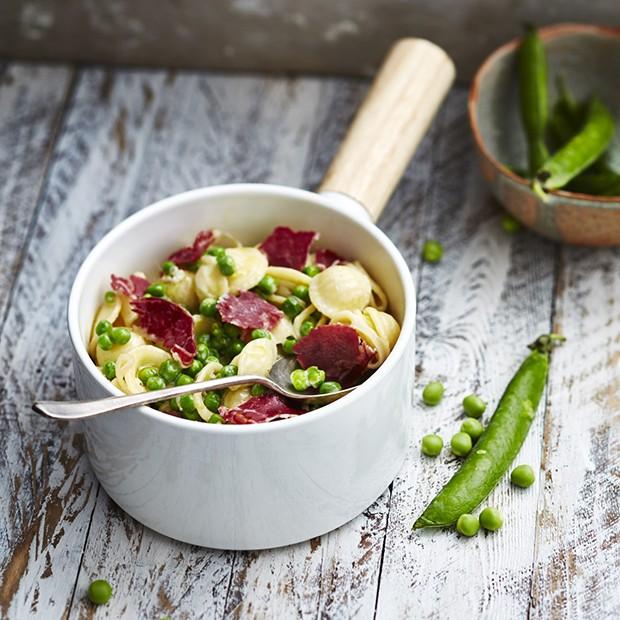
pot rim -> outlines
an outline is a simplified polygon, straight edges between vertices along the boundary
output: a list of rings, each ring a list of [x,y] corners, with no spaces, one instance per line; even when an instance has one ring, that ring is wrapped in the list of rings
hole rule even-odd
[[[284,432],[317,422],[327,416],[334,415],[343,407],[352,406],[361,399],[390,372],[403,357],[415,328],[416,301],[413,280],[409,269],[403,257],[387,235],[368,220],[360,217],[324,196],[305,190],[274,184],[245,183],[210,186],[183,192],[152,203],[128,217],[110,230],[91,250],[80,266],[71,288],[67,310],[67,317],[70,339],[75,356],[90,375],[110,396],[124,394],[104,377],[88,354],[87,348],[81,337],[79,325],[80,307],[79,303],[91,267],[109,247],[141,223],[159,213],[174,210],[185,203],[199,199],[243,193],[273,194],[314,202],[338,212],[362,227],[381,244],[392,260],[404,291],[404,311],[400,334],[394,347],[383,364],[353,392],[338,400],[306,414],[290,419],[263,424],[234,425],[204,424],[167,414],[147,406],[138,407],[135,411],[156,423],[160,423],[183,430],[209,434],[222,433],[228,435]]]

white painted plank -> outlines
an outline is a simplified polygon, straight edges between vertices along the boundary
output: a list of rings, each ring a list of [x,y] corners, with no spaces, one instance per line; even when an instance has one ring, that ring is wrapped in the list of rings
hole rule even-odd
[[[554,353],[550,381],[550,403],[545,420],[541,489],[537,525],[537,541],[530,616],[534,618],[620,618],[620,371],[620,252],[616,250],[567,249],[563,251],[562,272],[558,289],[556,328],[568,337],[566,344]]]
[[[38,195],[43,181],[51,144],[58,128],[62,106],[70,85],[72,70],[65,66],[43,66],[15,63],[0,66],[0,246],[2,250],[3,268],[0,272],[0,316],[3,316],[15,276],[19,267],[22,249],[36,208]]]
[[[517,366],[527,354],[526,344],[548,329],[552,306],[554,247],[526,233],[511,239],[500,228],[497,206],[489,201],[475,171],[465,113],[465,94],[453,97],[441,120],[442,126],[434,156],[433,179],[422,207],[422,237],[439,239],[445,246],[445,259],[438,265],[422,265],[418,297],[417,375],[418,385],[411,421],[412,441],[408,461],[394,484],[376,618],[452,618],[475,617],[502,618],[524,617],[528,608],[537,493],[535,488],[517,494],[503,481],[487,501],[506,514],[506,524],[498,534],[466,540],[449,531],[411,532],[413,522],[459,464],[446,447],[436,460],[419,455],[419,442],[424,433],[439,432],[447,445],[462,421],[461,399],[468,393],[476,392],[489,401],[489,415]],[[539,463],[543,417],[541,409],[519,458],[528,462]],[[421,387],[435,378],[444,381],[447,391],[440,406],[429,409],[420,403]],[[418,252],[424,239],[419,238],[415,248]]]

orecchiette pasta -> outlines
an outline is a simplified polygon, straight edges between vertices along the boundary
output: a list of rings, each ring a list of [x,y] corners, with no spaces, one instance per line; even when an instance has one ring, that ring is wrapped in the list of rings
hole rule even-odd
[[[229,279],[229,291],[232,293],[238,293],[239,291],[252,289],[259,283],[267,271],[268,263],[266,256],[256,248],[246,247],[240,247],[228,250],[227,254],[234,260],[236,267],[236,271]]]
[[[120,390],[130,394],[236,375],[266,377],[281,357],[288,356],[299,364],[290,378],[293,388],[337,390],[362,380],[385,361],[400,335],[400,325],[389,312],[387,296],[359,262],[350,262],[323,248],[320,259],[310,249],[318,235],[311,231],[296,231],[279,226],[258,246],[241,245],[232,235],[215,230],[201,230],[191,245],[185,245],[154,266],[150,279],[140,271],[127,278],[113,275],[110,283],[115,292],[108,291],[95,316],[88,342],[89,353],[107,379]],[[164,413],[209,423],[256,423],[297,416],[307,411],[286,402],[264,386],[244,383],[221,390],[185,395],[155,405]]]
[[[121,389],[125,392],[131,394],[141,393],[145,391],[145,387],[138,377],[138,371],[144,367],[159,367],[164,361],[170,358],[170,355],[162,349],[151,345],[141,345],[121,353],[116,360],[116,379]]]
[[[310,301],[321,313],[330,318],[344,310],[361,310],[369,304],[371,297],[371,284],[368,276],[355,267],[348,265],[334,265],[315,276],[311,281],[309,288]]]
[[[209,297],[216,299],[228,292],[229,288],[228,278],[222,274],[217,265],[216,259],[211,256],[206,256],[202,258],[202,263],[195,275],[195,285],[197,294],[200,300]]]
[[[139,334],[135,332],[131,332],[129,341],[125,344],[121,345],[114,345],[111,349],[107,350],[102,349],[101,346],[97,345],[95,355],[97,363],[101,366],[108,362],[114,362],[121,354],[126,353],[137,347],[145,344],[144,338]]]
[[[222,369],[222,365],[218,362],[209,362],[198,373],[195,378],[196,382],[206,381],[215,378],[220,370]],[[201,393],[193,394],[192,398],[195,407],[199,415],[204,421],[208,421],[213,414],[205,405]]]
[[[273,338],[258,338],[247,343],[243,349],[231,362],[233,364],[237,366],[239,375],[254,375],[267,376],[277,359],[277,348]],[[230,388],[234,390],[239,388]]]

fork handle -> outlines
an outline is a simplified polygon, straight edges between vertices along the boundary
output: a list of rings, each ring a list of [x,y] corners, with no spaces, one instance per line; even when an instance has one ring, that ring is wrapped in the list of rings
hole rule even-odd
[[[72,420],[85,419],[104,414],[149,404],[167,399],[209,390],[217,390],[240,385],[259,383],[276,391],[280,391],[277,385],[265,377],[256,375],[245,375],[214,379],[180,386],[175,386],[157,390],[135,394],[80,401],[38,401],[33,404],[33,410],[41,415],[58,420]]]

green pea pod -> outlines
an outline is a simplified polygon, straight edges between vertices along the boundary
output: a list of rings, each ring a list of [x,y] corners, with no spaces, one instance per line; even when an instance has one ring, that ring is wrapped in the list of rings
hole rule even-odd
[[[552,108],[548,121],[548,125],[547,129],[551,142],[558,148],[567,143],[574,135],[578,133],[583,124],[586,110],[586,106],[575,101],[563,77],[559,75],[556,81],[556,86],[558,93],[558,97]]]
[[[489,494],[505,474],[519,451],[527,435],[543,392],[547,378],[549,354],[554,345],[562,341],[563,337],[552,334],[543,336],[530,346],[532,353],[526,358],[506,389],[488,425],[459,469],[428,506],[414,524],[415,529],[430,527],[442,527],[454,524],[462,514],[471,513]]]
[[[531,177],[535,174],[548,158],[548,151],[545,142],[545,137],[548,113],[547,61],[543,45],[535,28],[528,27],[521,43],[518,54],[518,64],[519,88],[521,115],[528,145],[528,161]]]
[[[613,118],[607,109],[597,98],[593,98],[589,104],[586,118],[582,129],[566,144],[548,159],[537,173],[533,183],[533,188],[535,192],[544,198],[545,192],[564,187],[571,180],[598,159],[608,146],[613,136],[615,125]]]
[[[599,172],[590,172],[589,170],[581,174],[571,181],[565,188],[570,191],[593,195],[606,196],[615,196],[620,195],[620,174],[610,170]]]

